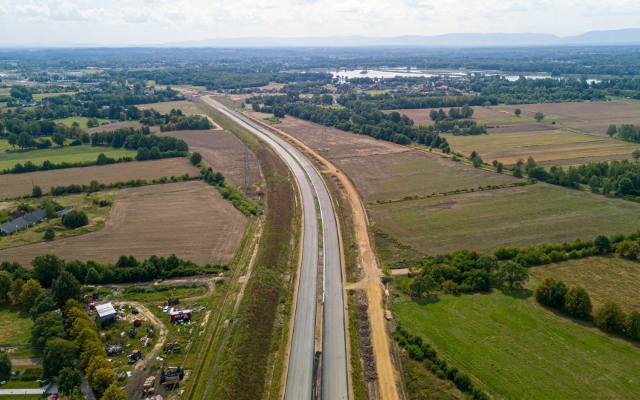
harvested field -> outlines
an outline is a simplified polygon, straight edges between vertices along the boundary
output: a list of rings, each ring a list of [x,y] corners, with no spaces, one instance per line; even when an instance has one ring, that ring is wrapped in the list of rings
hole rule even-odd
[[[185,158],[170,158],[166,159],[138,162],[130,162],[107,165],[33,172],[29,173],[0,175],[0,198],[13,198],[30,194],[32,189],[33,185],[40,185],[45,192],[52,186],[64,186],[74,184],[88,184],[93,180],[106,184],[127,181],[133,179],[143,179],[150,180],[155,178],[177,176],[188,174],[192,176],[199,176],[199,171]]]
[[[542,125],[549,125],[554,120],[558,126],[590,133],[604,135],[609,124],[640,124],[640,104],[620,101],[612,101],[610,102],[582,102],[548,103],[491,106],[487,107],[474,107],[473,119],[489,125],[495,125],[532,124],[533,116],[536,112],[543,112],[546,117]],[[402,109],[396,110],[414,120],[415,124],[432,124],[428,113],[433,109]],[[521,117],[516,117],[513,111],[519,107],[523,112]]]
[[[637,294],[640,283],[640,263],[620,258],[608,257],[591,257],[585,259],[575,260],[538,267],[530,268],[531,275],[537,280],[541,281],[545,278],[550,277],[564,282],[569,286],[579,285],[584,287],[588,292],[595,309],[610,301],[617,303],[627,312],[640,311],[640,299]]]
[[[8,249],[0,252],[0,259],[19,262],[27,266],[35,256],[42,254],[55,254],[66,259],[94,260],[101,262],[115,262],[120,255],[132,255],[142,259],[152,255],[167,256],[173,254],[199,264],[229,263],[234,256],[247,224],[246,218],[219,194],[216,189],[200,181],[191,181],[172,184],[156,185],[121,190],[103,229],[99,231],[80,236]]]
[[[200,153],[205,161],[221,172],[237,186],[245,190],[260,184],[261,180],[259,166],[255,155],[250,151],[246,147],[237,137],[230,133],[222,130],[200,130],[196,131],[180,131],[159,133],[160,136],[172,136],[183,140],[188,144],[191,151]],[[245,166],[245,156],[247,161],[247,188],[244,188]]]
[[[524,246],[594,238],[597,234],[630,233],[640,228],[640,204],[539,183],[539,184],[488,191],[445,196],[387,204],[369,206],[370,212],[375,222],[383,231],[417,250],[430,254],[440,254],[462,249],[471,249],[487,251],[500,246]]]
[[[170,101],[166,102],[154,103],[146,104],[142,104],[137,107],[142,110],[153,109],[159,112],[164,114],[168,113],[173,109],[179,109],[186,115],[203,114],[203,111],[195,103],[188,101]]]
[[[477,151],[486,162],[497,160],[507,165],[513,165],[519,159],[525,160],[530,156],[543,165],[573,165],[586,163],[594,161],[631,158],[632,152],[637,149],[639,145],[601,136],[573,132],[564,130],[520,131],[506,132],[510,127],[491,129],[488,135],[463,136],[445,135],[453,150],[468,156],[473,151]],[[529,124],[513,126],[527,128]]]
[[[318,125],[291,117],[285,117],[277,127],[299,139],[335,164],[353,181],[366,202],[400,199],[406,196],[423,195],[460,189],[475,188],[481,186],[507,184],[517,182],[514,178],[477,169],[431,153],[418,151],[406,147],[360,135]]]
[[[526,116],[516,117],[514,114],[514,109],[522,106],[508,106],[486,107],[477,106],[473,107],[474,111],[473,119],[485,122],[491,121],[495,123],[513,124],[530,123],[534,121],[532,116]],[[433,110],[438,110],[441,108],[423,108],[421,109],[405,109],[389,110],[384,112],[390,112],[395,111],[412,119],[416,125],[431,125],[434,123],[430,118],[430,112]],[[450,109],[446,107],[442,109],[446,112]]]

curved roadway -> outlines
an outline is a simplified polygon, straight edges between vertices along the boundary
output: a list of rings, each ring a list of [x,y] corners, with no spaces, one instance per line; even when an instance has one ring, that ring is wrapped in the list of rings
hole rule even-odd
[[[241,114],[231,110],[209,97],[203,96],[204,101],[271,146],[285,162],[292,172],[300,189],[303,204],[304,222],[302,245],[302,262],[300,270],[293,329],[285,392],[285,400],[309,400],[313,399],[316,309],[319,252],[320,252],[318,233],[322,229],[323,273],[323,308],[321,382],[321,398],[328,400],[344,400],[349,399],[347,358],[346,349],[346,334],[340,247],[336,217],[328,190],[321,175],[307,158],[293,146],[272,132],[247,118]],[[318,202],[322,223],[319,228],[316,201]]]

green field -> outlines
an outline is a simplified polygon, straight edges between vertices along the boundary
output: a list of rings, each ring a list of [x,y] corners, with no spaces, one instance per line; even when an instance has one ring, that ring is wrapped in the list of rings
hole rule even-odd
[[[98,155],[102,153],[109,157],[117,159],[123,157],[135,157],[136,153],[135,151],[123,149],[116,149],[109,147],[102,147],[85,145],[79,146],[66,146],[62,148],[56,148],[42,149],[20,152],[0,152],[0,171],[6,169],[13,167],[15,164],[20,163],[24,164],[26,161],[30,161],[36,165],[41,165],[46,160],[56,163],[68,162],[72,163],[76,162],[95,161]],[[1,147],[3,141],[0,141],[0,149]]]
[[[43,93],[39,93],[33,94],[33,99],[39,101],[45,98],[54,97],[65,95],[72,95],[76,93],[76,92],[69,91],[67,92],[59,92]]]
[[[149,286],[129,287],[125,288],[124,292],[118,298],[118,299],[130,301],[149,302],[162,302],[166,301],[170,298],[189,298],[202,295],[207,292],[206,286],[193,284],[189,285],[185,284],[186,285],[166,285],[147,287]]]
[[[107,218],[111,209],[111,206],[100,207],[94,203],[94,200],[106,200],[112,203],[115,201],[116,191],[101,191],[90,195],[84,194],[75,194],[50,198],[64,208],[72,208],[85,212],[89,220],[88,225],[74,229],[69,229],[63,226],[60,218],[55,218],[47,220],[11,235],[0,237],[0,250],[44,241],[43,236],[45,231],[49,228],[53,228],[55,235],[55,239],[61,239],[67,237],[76,236],[99,230],[104,227]],[[16,201],[9,204],[9,209],[15,209],[21,203],[26,203],[35,208],[39,208],[42,201],[49,197],[44,197],[40,199],[30,199],[22,201]]]
[[[88,129],[87,123],[90,118],[84,117],[74,116],[76,117],[69,117],[55,120],[55,122],[63,124],[71,128],[74,122],[78,123],[78,124],[81,129]],[[97,120],[99,124],[102,124],[111,122],[110,120],[98,118]]]
[[[33,322],[28,315],[21,315],[14,310],[6,308],[0,308],[0,345],[26,345],[29,343]]]
[[[579,285],[584,287],[588,292],[595,309],[608,301],[616,302],[626,311],[640,311],[640,298],[637,293],[640,285],[640,263],[620,258],[608,257],[592,257],[583,259],[570,261],[531,268],[530,272],[536,281],[540,281],[548,276],[564,282],[569,286]]]
[[[422,305],[405,298],[396,299],[392,307],[400,321],[411,333],[420,335],[435,346],[440,356],[452,365],[471,376],[497,398],[518,399],[623,399],[640,398],[640,378],[637,372],[640,367],[640,349],[627,341],[607,336],[594,328],[584,326],[562,316],[557,315],[535,304],[532,298],[515,298],[496,292],[491,294],[480,294],[457,296],[443,296],[435,303]]]
[[[436,197],[388,204],[370,206],[369,210],[377,227],[402,243],[429,254],[440,254],[462,249],[490,250],[502,246],[522,246],[569,241],[577,239],[592,239],[599,234],[630,233],[640,228],[640,204],[539,183],[528,186]]]

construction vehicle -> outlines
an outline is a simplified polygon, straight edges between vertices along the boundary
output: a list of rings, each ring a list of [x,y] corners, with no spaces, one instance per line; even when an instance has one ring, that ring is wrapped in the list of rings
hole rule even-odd
[[[174,353],[180,353],[181,351],[181,347],[179,341],[175,341],[170,343],[165,344],[164,348],[164,352],[165,354]]]
[[[143,358],[143,354],[140,350],[136,349],[134,349],[128,356],[128,362],[129,364],[133,364],[142,359]]]
[[[170,367],[166,369],[162,369],[160,376],[160,383],[166,386],[174,386],[178,384],[184,377],[184,370],[180,367]]]

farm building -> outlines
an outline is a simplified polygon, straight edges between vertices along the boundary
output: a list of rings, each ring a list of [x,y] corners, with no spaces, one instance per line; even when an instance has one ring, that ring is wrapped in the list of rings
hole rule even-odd
[[[8,235],[12,234],[36,224],[46,219],[46,213],[41,210],[37,210],[25,214],[19,217],[7,222],[0,225],[0,235]]]
[[[115,309],[111,303],[103,303],[105,304],[96,305],[95,308],[97,313],[97,317],[99,324],[103,324],[107,322],[114,321],[117,314]]]
[[[171,323],[175,323],[183,321],[187,321],[191,319],[192,315],[192,311],[190,310],[175,310],[177,311],[173,311],[169,312],[170,319]]]

